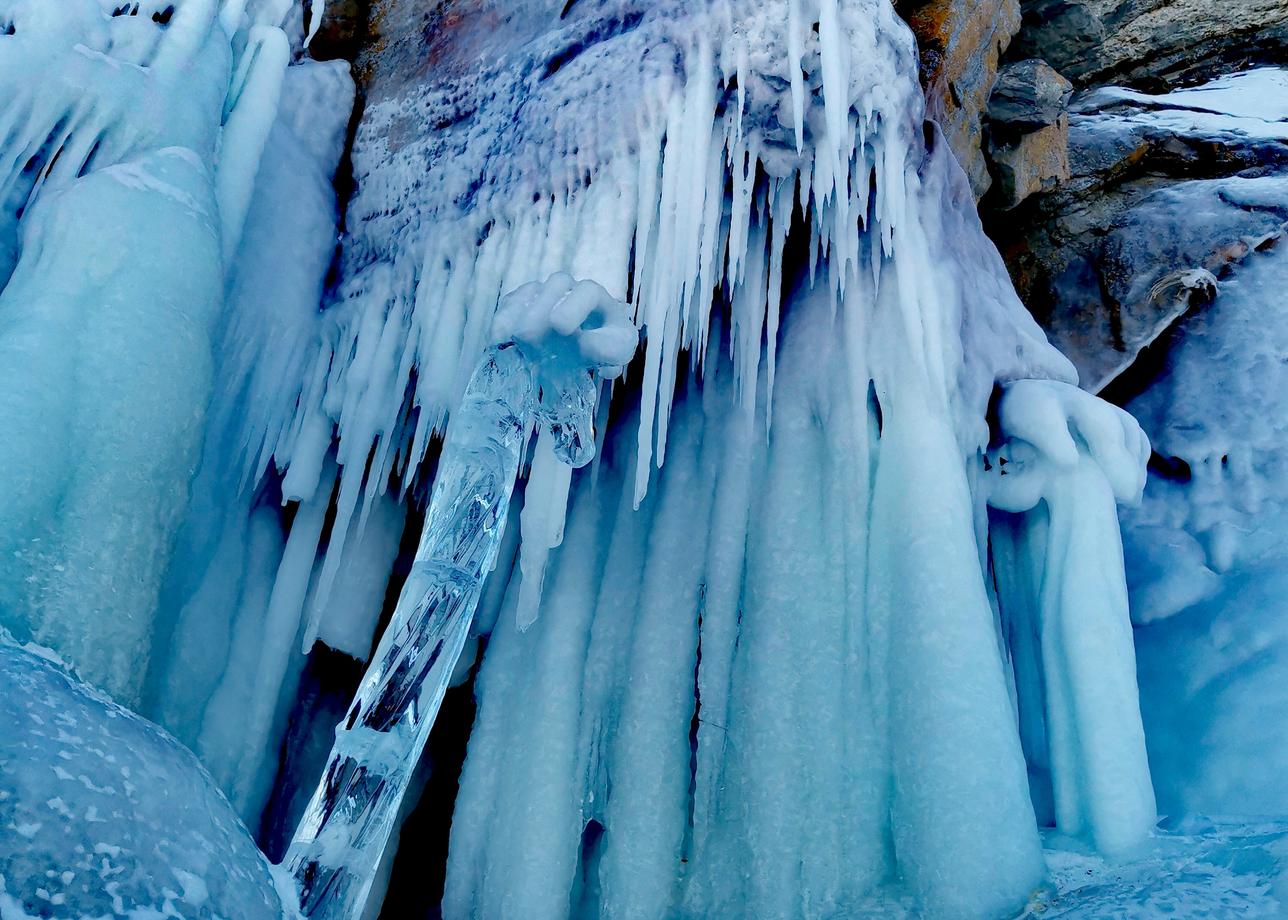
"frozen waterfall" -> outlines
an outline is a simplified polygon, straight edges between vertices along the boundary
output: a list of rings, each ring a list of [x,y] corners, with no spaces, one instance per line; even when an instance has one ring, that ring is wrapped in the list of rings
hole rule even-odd
[[[529,471],[481,597],[456,682],[472,679],[478,707],[455,802],[442,908],[446,917],[886,917],[899,908],[949,918],[1004,916],[1022,907],[1044,880],[1039,820],[1109,853],[1127,852],[1151,832],[1154,808],[1137,704],[1115,503],[1139,499],[1148,447],[1132,419],[1076,389],[1074,372],[1025,311],[979,223],[963,174],[924,111],[911,36],[887,0],[603,0],[565,4],[504,0],[465,5],[420,83],[370,87],[350,156],[356,182],[335,264],[338,212],[333,183],[355,90],[343,66],[308,59],[303,9],[289,0],[0,1],[0,175],[0,625],[54,648],[123,703],[159,721],[200,756],[244,820],[256,826],[277,787],[312,787],[317,776],[278,775],[301,675],[318,642],[363,660],[399,652],[405,545],[451,465],[449,431],[507,292],[560,271],[595,282],[628,306],[643,347],[598,401],[596,461],[574,474],[552,461],[549,442],[511,460]]]

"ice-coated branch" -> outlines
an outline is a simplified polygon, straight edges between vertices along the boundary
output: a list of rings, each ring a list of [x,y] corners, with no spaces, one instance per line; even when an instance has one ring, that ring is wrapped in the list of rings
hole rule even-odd
[[[346,920],[360,916],[414,768],[424,748],[449,681],[468,636],[483,583],[495,561],[514,484],[532,427],[539,425],[558,459],[575,468],[588,462],[594,454],[593,415],[598,386],[593,375],[613,377],[632,356],[638,337],[622,306],[597,285],[557,274],[546,282],[524,285],[503,300],[492,331],[499,344],[485,354],[451,423],[416,558],[393,615],[336,738],[326,769],[294,836],[285,861],[299,891],[301,911],[306,917]]]

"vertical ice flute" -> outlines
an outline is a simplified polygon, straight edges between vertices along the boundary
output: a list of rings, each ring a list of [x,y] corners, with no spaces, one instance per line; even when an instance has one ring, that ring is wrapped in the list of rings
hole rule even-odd
[[[483,583],[496,558],[511,495],[529,435],[535,425],[551,438],[557,458],[575,468],[589,462],[594,452],[593,417],[598,386],[593,376],[615,377],[634,354],[638,336],[622,305],[594,282],[577,282],[562,272],[541,283],[527,284],[503,298],[493,326],[493,342],[471,378],[462,404],[450,424],[431,501],[412,570],[348,712],[338,727],[329,761],[286,854],[285,864],[298,890],[304,917],[349,920],[360,917],[412,772],[424,748],[449,681],[468,636]]]

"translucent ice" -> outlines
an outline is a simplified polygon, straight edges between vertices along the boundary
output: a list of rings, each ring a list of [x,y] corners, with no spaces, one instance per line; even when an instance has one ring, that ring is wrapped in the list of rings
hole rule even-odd
[[[615,376],[634,353],[637,335],[620,305],[594,282],[575,283],[566,275],[556,274],[543,284],[528,284],[503,299],[492,334],[504,343],[488,351],[472,379],[448,433],[433,497],[411,573],[348,715],[337,728],[332,756],[287,854],[286,865],[300,888],[301,906],[307,917],[359,918],[402,799],[468,635],[485,577],[494,568],[513,486],[534,423],[553,458],[570,467],[586,465],[594,451],[593,417],[597,386],[592,372]]]

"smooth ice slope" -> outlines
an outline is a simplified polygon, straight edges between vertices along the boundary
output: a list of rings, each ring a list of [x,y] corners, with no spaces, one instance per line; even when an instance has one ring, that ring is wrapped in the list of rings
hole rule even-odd
[[[277,920],[285,916],[269,868],[230,806],[193,755],[167,734],[83,684],[47,653],[15,646],[0,634],[0,818],[0,916],[7,920],[77,920],[109,916],[141,920],[163,917]]]

